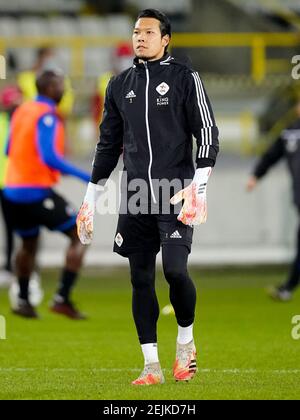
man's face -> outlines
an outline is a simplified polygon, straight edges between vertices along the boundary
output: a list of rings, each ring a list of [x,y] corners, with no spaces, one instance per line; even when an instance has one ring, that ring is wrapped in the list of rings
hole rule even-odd
[[[157,19],[151,18],[141,18],[136,22],[135,26],[132,39],[133,39],[133,46],[134,52],[137,57],[142,60],[154,60],[159,59],[163,57],[165,48],[169,42],[169,35],[162,37],[160,27],[160,23]]]

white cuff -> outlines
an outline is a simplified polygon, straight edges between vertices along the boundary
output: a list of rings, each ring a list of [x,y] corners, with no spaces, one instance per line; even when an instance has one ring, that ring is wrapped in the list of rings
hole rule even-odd
[[[207,183],[209,178],[212,171],[212,169],[211,167],[208,167],[204,168],[198,168],[195,173],[193,180],[193,182],[194,182],[199,186],[204,184],[205,186]]]
[[[101,193],[101,187],[100,187],[96,184],[89,182],[88,185],[84,200],[86,202],[92,207],[94,208],[96,207],[96,203]]]

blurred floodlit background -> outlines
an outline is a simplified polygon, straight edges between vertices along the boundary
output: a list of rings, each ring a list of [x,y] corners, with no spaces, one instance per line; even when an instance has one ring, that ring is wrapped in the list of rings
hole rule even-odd
[[[68,129],[68,156],[83,167],[90,168],[97,137],[97,110],[101,109],[101,94],[105,80],[121,64],[129,63],[130,52],[126,51],[126,42],[130,41],[134,20],[139,10],[150,7],[158,8],[167,13],[173,24],[172,54],[183,59],[189,58],[202,77],[212,102],[220,132],[221,153],[209,187],[209,219],[206,225],[196,229],[194,249],[190,260],[195,263],[223,264],[246,263],[280,263],[288,261],[292,254],[296,216],[293,209],[289,180],[283,163],[261,184],[257,191],[250,195],[245,192],[246,181],[255,160],[293,119],[293,106],[300,91],[300,83],[292,77],[292,58],[300,54],[300,0],[163,0],[66,0],[0,0],[0,55],[5,56],[7,65],[7,80],[0,80],[1,88],[7,84],[20,83],[20,77],[36,65],[37,50],[46,47],[51,50],[47,64],[61,67],[68,77],[71,109],[67,112],[66,121]],[[108,264],[126,262],[111,252],[117,215],[97,216],[95,239],[86,260],[91,264]],[[44,233],[40,258],[42,264],[59,265],[63,257],[60,246],[65,241],[56,234]],[[64,179],[59,187],[60,191],[76,205],[80,205],[86,187],[75,180]],[[0,245],[3,249],[3,240],[0,234]]]

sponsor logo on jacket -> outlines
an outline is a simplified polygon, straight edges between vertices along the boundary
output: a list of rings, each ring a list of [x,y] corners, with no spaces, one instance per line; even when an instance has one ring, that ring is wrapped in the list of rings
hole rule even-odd
[[[168,97],[164,97],[170,89],[169,85],[167,83],[163,82],[156,87],[156,91],[161,95],[159,96],[161,97],[157,98],[157,106],[165,106],[169,105],[169,99]]]

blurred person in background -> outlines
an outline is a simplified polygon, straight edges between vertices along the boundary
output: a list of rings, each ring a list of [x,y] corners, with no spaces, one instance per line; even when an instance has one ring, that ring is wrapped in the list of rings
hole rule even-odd
[[[30,318],[38,318],[37,312],[30,302],[29,297],[29,279],[34,269],[40,231],[40,227],[44,226],[53,231],[58,231],[66,235],[69,239],[69,246],[66,253],[65,265],[61,273],[60,283],[50,308],[53,312],[61,314],[73,319],[83,319],[84,315],[75,308],[70,298],[71,292],[81,267],[84,254],[84,248],[79,241],[76,231],[76,210],[62,197],[52,189],[59,182],[61,174],[74,176],[85,182],[89,181],[91,175],[74,166],[63,158],[65,137],[64,125],[58,112],[57,107],[64,93],[64,78],[61,72],[46,70],[39,75],[36,82],[38,94],[35,100],[25,102],[14,112],[11,122],[8,144],[8,162],[3,191],[9,222],[22,241],[21,246],[16,255],[16,273],[19,284],[19,295],[16,306],[12,308],[14,313],[20,316]]]
[[[268,172],[271,168],[283,159],[287,161],[289,172],[292,180],[294,204],[300,216],[300,99],[295,108],[297,118],[295,122],[283,131],[277,140],[265,153],[255,166],[253,173],[250,177],[247,184],[247,190],[250,192],[254,190],[259,182]],[[300,283],[300,225],[297,235],[297,250],[295,259],[292,265],[288,279],[281,285],[277,287],[272,287],[268,290],[270,295],[274,300],[285,302],[291,300],[293,294]]]
[[[96,149],[92,175],[77,221],[79,236],[83,244],[90,244],[93,234],[93,221],[98,193],[97,184],[103,186],[116,166],[124,149],[124,169],[127,181],[122,192],[125,207],[119,215],[114,251],[129,260],[131,274],[133,315],[144,359],[144,368],[141,374],[132,384],[136,386],[160,384],[164,382],[164,376],[159,362],[157,340],[157,323],[159,315],[159,306],[155,289],[155,277],[156,257],[161,247],[164,274],[170,288],[170,300],[174,308],[178,326],[173,376],[176,381],[190,381],[197,373],[196,352],[193,331],[196,302],[196,290],[188,271],[188,259],[192,248],[193,226],[205,223],[207,216],[207,184],[219,150],[218,132],[209,100],[199,75],[189,67],[177,61],[167,52],[171,36],[171,25],[167,16],[156,10],[148,9],[141,12],[136,21],[132,39],[136,57],[132,66],[111,80],[106,91],[103,119],[100,128],[100,139]],[[141,181],[145,187],[143,207],[131,209],[130,199],[134,193],[130,187],[130,181]],[[162,179],[171,182],[175,181],[177,185],[164,191],[155,192],[154,184]],[[193,134],[197,140],[196,170],[193,161]]]
[[[3,197],[3,190],[5,174],[7,166],[7,143],[9,132],[9,126],[12,115],[15,110],[22,102],[22,94],[20,90],[17,86],[6,86],[0,93],[0,105],[1,109],[0,114],[0,197],[4,226],[3,238],[5,239],[5,256],[4,265],[0,272],[0,287],[5,287],[10,285],[12,280],[12,258],[14,245],[13,230],[9,223],[9,221]]]
[[[19,286],[15,279],[13,266],[14,240],[13,228],[10,224],[8,210],[5,204],[7,202],[4,198],[2,190],[4,186],[4,183],[8,161],[7,152],[7,143],[10,127],[10,123],[13,113],[16,109],[23,101],[22,94],[18,86],[7,86],[0,94],[0,102],[3,112],[0,113],[0,145],[1,149],[0,160],[0,193],[1,207],[3,215],[5,243],[5,263],[4,267],[0,272],[0,287],[9,287],[9,296],[11,304],[14,306],[19,294]],[[32,305],[37,305],[41,303],[44,295],[41,285],[40,277],[37,271],[34,271],[30,277],[29,288],[29,299]]]
[[[40,47],[36,52],[36,56],[34,64],[30,70],[23,71],[18,74],[17,81],[19,86],[21,90],[25,101],[34,99],[37,94],[36,82],[36,78],[42,71],[47,70],[54,70],[58,68],[57,60],[55,52],[52,48],[48,47]],[[58,107],[58,110],[63,118],[67,118],[72,112],[74,101],[74,96],[70,80],[69,78],[65,77],[65,91],[62,99]]]
[[[97,85],[96,94],[92,98],[92,113],[95,124],[98,129],[100,123],[101,123],[104,106],[105,96],[106,90],[109,82],[112,77],[119,74],[130,67],[132,63],[134,57],[134,53],[131,44],[126,42],[121,42],[113,52],[112,57],[112,70],[104,73],[99,76],[97,81]]]

